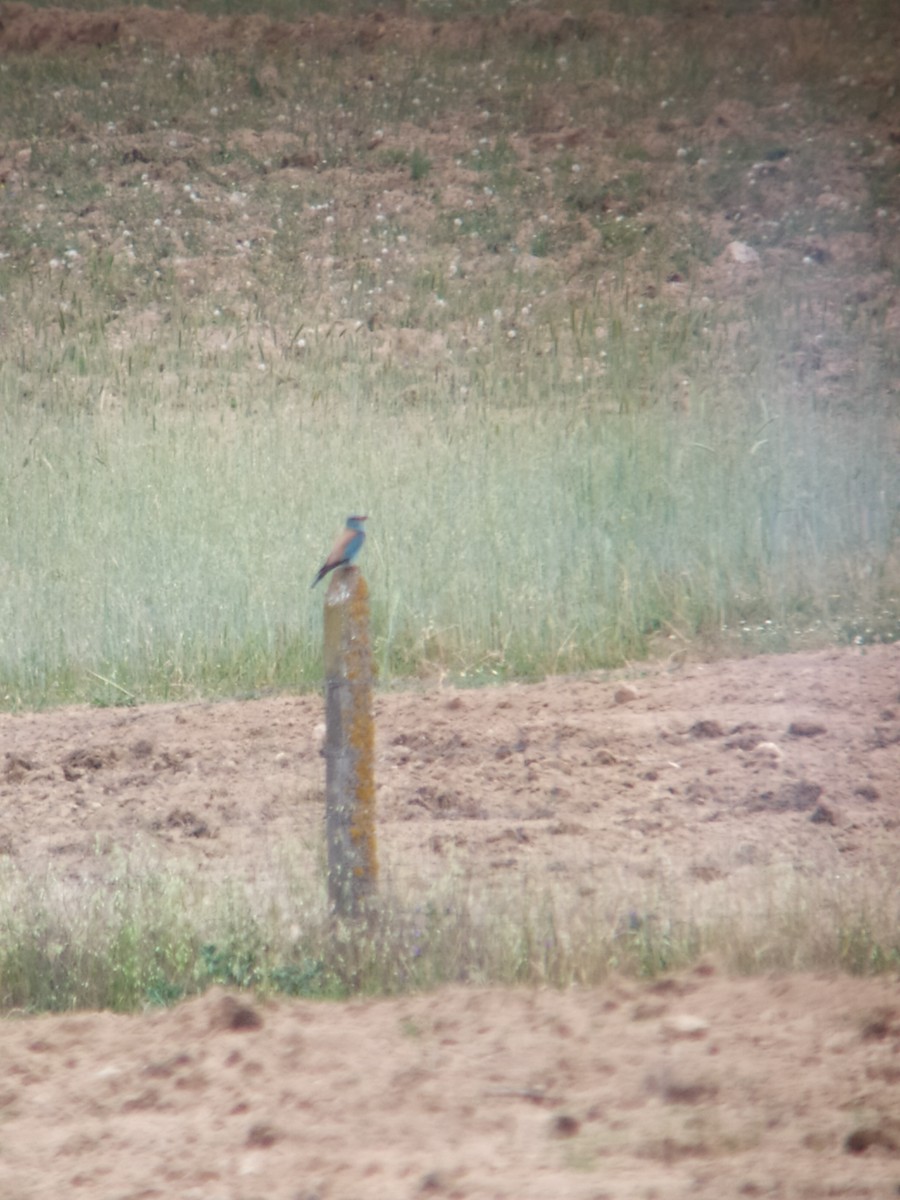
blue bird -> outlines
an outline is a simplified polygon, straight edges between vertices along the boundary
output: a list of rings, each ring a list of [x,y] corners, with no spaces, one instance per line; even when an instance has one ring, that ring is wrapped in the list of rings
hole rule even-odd
[[[338,567],[348,565],[353,561],[363,545],[365,538],[365,533],[362,527],[362,523],[367,520],[367,516],[351,516],[347,518],[345,529],[337,539],[328,556],[318,572],[311,586],[312,589],[326,575]]]

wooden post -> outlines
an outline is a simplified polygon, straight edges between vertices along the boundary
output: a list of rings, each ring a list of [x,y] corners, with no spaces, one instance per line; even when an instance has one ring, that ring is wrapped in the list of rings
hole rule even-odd
[[[373,665],[369,632],[368,588],[358,568],[348,566],[335,569],[325,597],[324,622],[324,660],[326,708],[326,825],[329,896],[333,911],[340,916],[355,916],[364,911],[366,899],[373,894],[377,879],[374,762],[374,721],[372,709]]]

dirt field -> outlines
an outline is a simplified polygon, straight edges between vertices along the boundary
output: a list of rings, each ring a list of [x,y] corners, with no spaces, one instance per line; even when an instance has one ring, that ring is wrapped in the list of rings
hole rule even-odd
[[[386,1198],[414,1196],[505,1197],[894,1196],[900,1186],[900,989],[896,978],[727,977],[712,962],[685,976],[647,984],[624,981],[566,993],[453,988],[403,999],[332,1004],[292,1001],[262,1003],[220,992],[142,1017],[95,1014],[6,1020],[0,1027],[0,1197],[185,1197]],[[900,653],[894,646],[673,667],[469,692],[427,689],[377,697],[379,841],[387,871],[432,875],[452,859],[480,876],[524,874],[602,888],[609,876],[643,885],[662,869],[700,888],[741,887],[761,867],[788,861],[822,877],[858,868],[900,876]],[[112,847],[185,860],[199,871],[260,878],[287,839],[314,852],[322,825],[321,699],[285,696],[254,701],[103,710],[73,709],[0,717],[5,764],[0,795],[0,843],[17,864],[37,872],[47,865],[78,877],[97,871]]]

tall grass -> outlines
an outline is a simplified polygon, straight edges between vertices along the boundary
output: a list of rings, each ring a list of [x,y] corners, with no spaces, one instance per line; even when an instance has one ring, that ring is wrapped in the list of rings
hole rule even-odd
[[[779,647],[801,641],[818,622],[832,633],[877,601],[896,528],[897,462],[880,421],[818,412],[801,400],[779,403],[724,387],[695,396],[689,413],[657,408],[609,411],[603,388],[554,386],[552,366],[530,361],[516,393],[502,371],[491,371],[462,398],[417,381],[417,399],[408,402],[389,371],[369,380],[346,362],[338,399],[327,400],[330,365],[306,360],[294,395],[270,383],[255,386],[253,404],[214,404],[215,375],[201,403],[163,407],[134,393],[109,408],[96,400],[17,401],[8,375],[0,423],[5,468],[0,486],[5,585],[0,593],[0,675],[6,705],[40,704],[68,698],[165,697],[313,685],[319,678],[320,598],[307,586],[335,528],[347,511],[368,511],[371,531],[363,562],[374,597],[374,633],[384,680],[432,665],[466,678],[579,669],[640,657],[660,633],[688,640],[761,625]]]

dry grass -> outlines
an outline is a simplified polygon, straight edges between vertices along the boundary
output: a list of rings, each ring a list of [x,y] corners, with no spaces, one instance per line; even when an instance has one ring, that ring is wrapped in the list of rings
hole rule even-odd
[[[696,891],[663,870],[640,896],[608,885],[588,898],[568,882],[553,888],[523,880],[490,886],[453,871],[424,892],[384,883],[369,913],[356,921],[336,921],[327,911],[325,880],[296,873],[287,862],[279,876],[253,888],[205,884],[175,870],[123,861],[99,891],[93,884],[75,884],[51,873],[38,882],[7,869],[0,883],[1,1007],[32,1012],[78,1008],[129,1010],[193,995],[214,983],[271,992],[326,998],[415,991],[449,982],[565,986],[596,984],[613,974],[647,978],[712,958],[725,972],[839,970],[862,975],[898,970],[900,957],[891,880],[851,873],[839,879],[808,878],[787,867]]]

